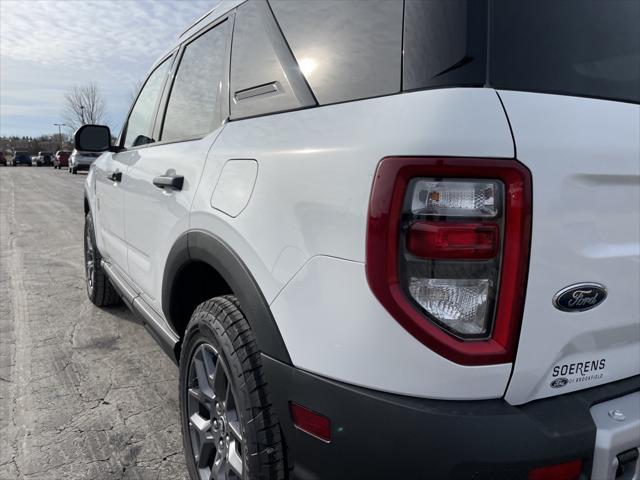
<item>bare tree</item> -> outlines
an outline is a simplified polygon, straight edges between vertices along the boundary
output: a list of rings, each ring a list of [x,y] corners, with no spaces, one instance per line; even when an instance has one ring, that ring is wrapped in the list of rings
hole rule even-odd
[[[90,82],[86,84],[70,88],[65,95],[65,99],[63,115],[66,124],[75,130],[80,126],[86,124],[100,124],[104,122],[106,115],[106,107],[100,91],[95,83]]]
[[[131,84],[131,86],[129,92],[129,97],[128,99],[130,103],[133,103],[136,99],[140,90],[141,90],[143,84],[142,80],[138,80],[137,82]]]

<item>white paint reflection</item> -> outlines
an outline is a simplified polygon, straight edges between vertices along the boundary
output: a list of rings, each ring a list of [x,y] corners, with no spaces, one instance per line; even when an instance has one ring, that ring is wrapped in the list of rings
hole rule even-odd
[[[309,76],[316,68],[317,66],[317,62],[313,59],[308,57],[304,57],[306,58],[302,58],[299,62],[299,65],[300,69],[305,76]]]

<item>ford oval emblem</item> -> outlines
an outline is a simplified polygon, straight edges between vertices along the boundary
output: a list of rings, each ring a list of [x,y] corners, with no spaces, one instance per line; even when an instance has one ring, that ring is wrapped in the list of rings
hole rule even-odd
[[[605,287],[599,284],[593,283],[582,283],[569,286],[558,292],[553,298],[553,305],[560,310],[567,312],[579,312],[591,309],[603,302],[607,296],[607,291]]]
[[[564,377],[560,377],[553,380],[549,385],[553,388],[560,388],[566,386],[568,383],[568,379]]]

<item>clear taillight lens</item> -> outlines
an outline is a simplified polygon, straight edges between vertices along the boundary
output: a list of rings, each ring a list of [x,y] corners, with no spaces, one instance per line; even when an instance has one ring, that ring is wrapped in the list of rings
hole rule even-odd
[[[486,279],[469,280],[461,279],[439,279],[410,277],[408,289],[412,297],[423,309],[448,328],[462,335],[483,335],[487,333],[488,327],[487,317],[489,300],[489,293],[492,287],[490,280]]]
[[[487,338],[491,332],[500,265],[500,234],[502,225],[503,185],[501,181],[417,178],[410,182],[406,193],[402,218],[399,258],[401,277],[406,293],[427,316],[442,328],[461,338]]]
[[[531,223],[531,173],[515,159],[428,157],[386,157],[379,163],[372,189],[367,230],[366,274],[372,292],[397,322],[423,344],[452,361],[467,365],[487,365],[513,361],[525,294]]]
[[[494,217],[498,214],[498,198],[500,191],[498,183],[491,181],[466,181],[448,180],[420,179],[413,182],[412,191],[410,196],[412,213],[418,215],[435,216]]]

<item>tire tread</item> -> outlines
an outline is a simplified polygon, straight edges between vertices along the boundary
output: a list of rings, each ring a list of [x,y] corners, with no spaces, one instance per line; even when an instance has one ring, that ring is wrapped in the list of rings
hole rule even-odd
[[[102,258],[96,244],[91,212],[88,212],[85,219],[86,229],[90,229],[90,236],[94,252],[95,281],[92,295],[88,293],[89,297],[93,304],[99,307],[106,307],[116,305],[121,302],[121,297],[111,283],[106,273],[101,266],[101,262]]]
[[[284,444],[275,411],[269,397],[269,386],[264,375],[260,353],[254,334],[242,312],[237,298],[231,294],[206,300],[196,308],[187,327],[182,349],[180,363],[186,362],[187,339],[197,331],[203,322],[211,331],[219,332],[227,336],[233,347],[233,352],[242,370],[242,380],[241,385],[245,385],[250,404],[246,409],[247,417],[245,421],[253,425],[256,436],[256,444],[253,450],[258,459],[258,471],[251,472],[250,478],[277,480],[285,480],[287,470]]]

